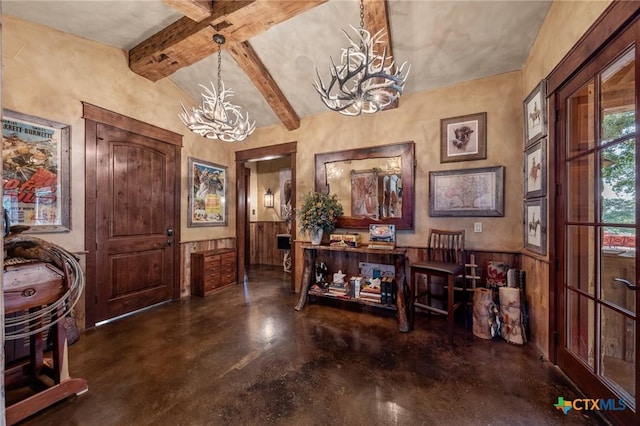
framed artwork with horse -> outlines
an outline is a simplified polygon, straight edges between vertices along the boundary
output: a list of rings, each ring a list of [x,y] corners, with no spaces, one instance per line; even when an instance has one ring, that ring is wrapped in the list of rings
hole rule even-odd
[[[525,142],[525,147],[528,147],[538,140],[547,135],[547,117],[546,80],[542,80],[532,91],[524,101],[524,120]]]
[[[524,203],[524,244],[525,248],[538,254],[545,255],[547,250],[547,217],[546,198],[537,198],[539,199],[525,200]]]
[[[441,163],[473,160],[486,159],[487,155],[486,146],[486,112],[441,119]]]

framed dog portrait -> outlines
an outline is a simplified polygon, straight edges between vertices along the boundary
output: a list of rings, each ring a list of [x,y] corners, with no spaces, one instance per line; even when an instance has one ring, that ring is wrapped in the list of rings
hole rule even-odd
[[[441,163],[473,160],[486,159],[486,112],[441,119]]]
[[[525,147],[528,147],[538,140],[547,135],[547,114],[546,91],[546,80],[542,80],[533,90],[524,101],[524,120],[525,142]]]
[[[546,137],[534,143],[525,151],[524,158],[524,197],[529,198],[545,196],[547,188],[547,168],[546,145]]]
[[[188,227],[217,226],[227,226],[227,211],[226,196],[228,168],[226,167],[189,157],[188,159],[189,167],[189,174]]]

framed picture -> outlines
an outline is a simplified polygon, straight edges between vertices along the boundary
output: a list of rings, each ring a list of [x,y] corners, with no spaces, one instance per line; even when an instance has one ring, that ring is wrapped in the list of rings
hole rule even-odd
[[[70,126],[43,118],[36,117],[5,109],[3,113],[3,207],[7,214],[11,225],[28,226],[31,233],[46,232],[67,232],[71,230],[70,217]]]
[[[189,165],[189,170],[188,175],[189,179],[188,222],[188,227],[213,226],[227,226],[227,208],[226,199],[228,168],[223,166],[196,159],[191,157],[188,159]]]
[[[528,96],[524,102],[524,119],[525,141],[525,147],[527,147],[539,139],[547,135],[547,118],[546,85],[546,80],[542,80]]]
[[[547,248],[547,218],[546,197],[524,201],[524,244],[525,248],[539,254],[545,255]]]
[[[429,213],[431,217],[446,216],[472,217],[489,216],[504,216],[504,166],[496,166],[483,168],[430,172],[430,184]]]
[[[378,195],[377,174],[376,169],[371,169],[367,170],[351,170],[351,215],[358,217],[378,218]]]
[[[441,121],[441,163],[472,160],[486,159],[486,112],[462,116],[443,119]]]
[[[545,196],[547,188],[547,167],[546,144],[546,137],[534,143],[525,151],[524,160],[524,197],[529,198]]]

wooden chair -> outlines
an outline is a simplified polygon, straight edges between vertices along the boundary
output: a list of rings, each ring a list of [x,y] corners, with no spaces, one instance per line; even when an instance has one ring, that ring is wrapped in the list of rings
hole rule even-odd
[[[413,326],[416,306],[431,312],[447,315],[449,342],[453,344],[454,320],[454,313],[457,308],[464,305],[464,294],[466,293],[465,250],[464,246],[465,230],[451,231],[430,229],[426,251],[426,260],[422,261],[412,262],[410,266],[411,271],[410,284],[410,304],[409,308],[411,328]],[[442,278],[446,280],[446,310],[432,305],[431,280],[433,276]],[[454,292],[456,279],[462,279],[463,300],[454,300]],[[416,283],[416,275],[426,275],[426,286],[423,290]],[[426,298],[424,302],[416,301],[422,297]]]

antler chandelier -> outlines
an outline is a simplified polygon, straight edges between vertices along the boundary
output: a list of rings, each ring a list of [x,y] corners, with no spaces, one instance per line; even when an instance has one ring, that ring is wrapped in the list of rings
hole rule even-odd
[[[197,134],[210,139],[217,139],[227,142],[244,141],[255,129],[255,121],[250,121],[248,114],[243,115],[242,108],[229,102],[226,98],[233,96],[233,91],[225,88],[221,78],[221,45],[225,43],[225,36],[216,33],[213,37],[218,46],[218,60],[217,91],[211,82],[211,88],[201,85],[202,91],[202,106],[197,108],[193,107],[189,111],[181,104],[183,111],[180,115],[181,122],[192,131]]]
[[[364,29],[364,0],[360,0],[360,29],[352,28],[359,36],[356,42],[343,30],[343,32],[349,41],[350,46],[342,49],[341,64],[337,66],[331,58],[331,80],[326,87],[316,68],[318,79],[313,83],[316,90],[327,107],[344,115],[355,116],[364,113],[375,113],[382,110],[394,102],[401,95],[410,70],[410,65],[404,74],[405,62],[397,69],[391,56],[387,56],[387,50],[385,46],[381,55],[377,54],[374,48],[379,44],[384,44],[385,30],[380,30],[372,37],[369,31]]]

